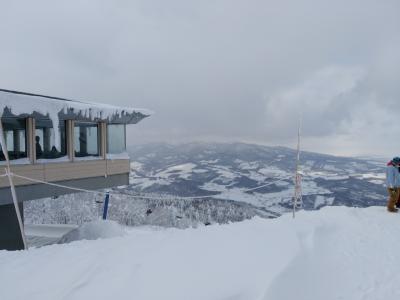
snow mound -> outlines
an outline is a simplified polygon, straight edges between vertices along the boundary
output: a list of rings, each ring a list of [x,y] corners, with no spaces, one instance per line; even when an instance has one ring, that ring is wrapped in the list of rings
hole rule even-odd
[[[69,243],[74,241],[85,240],[89,240],[104,239],[123,236],[126,233],[124,228],[115,221],[109,221],[100,220],[86,223],[77,228],[62,236],[58,243],[61,244]]]
[[[399,238],[400,214],[388,214],[384,207],[372,207],[363,209],[342,207],[328,207],[318,211],[301,211],[294,220],[290,213],[272,220],[257,218],[227,225],[204,226],[182,230],[143,227],[131,229],[121,238],[77,242],[67,245],[53,245],[27,251],[0,251],[0,299],[52,300],[57,299],[94,299],[98,300],[119,299],[162,300],[331,300],[399,300],[400,296],[398,285],[400,281]],[[116,228],[106,221],[101,226]],[[82,228],[93,226],[98,230],[96,225],[88,224]]]

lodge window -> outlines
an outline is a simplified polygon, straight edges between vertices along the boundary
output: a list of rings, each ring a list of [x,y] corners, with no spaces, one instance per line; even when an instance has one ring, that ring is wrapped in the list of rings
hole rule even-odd
[[[4,134],[4,138],[6,143],[8,155],[10,160],[13,160],[21,158],[26,158],[27,154],[26,147],[27,149],[26,138],[26,119],[14,118],[2,118],[1,120],[3,124]],[[0,160],[3,161],[5,160],[4,149],[0,146]]]
[[[65,121],[60,121],[58,128],[54,128],[51,119],[36,119],[35,139],[36,159],[52,159],[61,157],[66,156],[67,152],[66,147],[66,130]],[[59,131],[59,135],[60,143],[56,142],[56,137],[55,130]]]
[[[113,154],[117,154],[122,153],[126,151],[126,126],[123,124],[109,124],[107,127],[107,153]]]
[[[99,156],[99,133],[98,124],[93,123],[75,122],[74,129],[74,145],[75,157]]]

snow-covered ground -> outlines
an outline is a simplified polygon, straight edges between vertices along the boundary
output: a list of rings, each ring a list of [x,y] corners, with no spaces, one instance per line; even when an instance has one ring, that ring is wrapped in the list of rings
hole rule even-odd
[[[24,227],[27,238],[28,246],[33,248],[33,246],[38,247],[44,246],[56,243],[65,235],[78,227],[77,225],[67,224],[25,224]]]
[[[127,230],[126,235],[105,239],[76,241],[68,244],[56,245],[16,252],[0,251],[0,299],[99,299],[216,300],[264,300],[295,299],[313,300],[345,299],[358,300],[399,299],[400,266],[398,229],[400,225],[400,215],[387,213],[383,207],[358,208],[326,207],[319,211],[300,212],[294,220],[289,214],[276,219],[265,219],[257,218],[247,221],[225,225],[216,225],[183,230],[142,227]]]

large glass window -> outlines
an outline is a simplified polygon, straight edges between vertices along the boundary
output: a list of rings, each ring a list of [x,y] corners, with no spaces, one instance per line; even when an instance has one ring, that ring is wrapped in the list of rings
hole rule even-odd
[[[21,158],[27,158],[26,143],[26,119],[10,118],[2,118],[4,133],[5,141],[7,146],[7,150],[10,160]],[[4,162],[5,158],[3,150],[0,144],[0,160]]]
[[[37,159],[49,159],[58,158],[66,155],[66,129],[64,121],[60,122],[59,128],[53,128],[52,120],[46,119],[36,120],[35,140],[36,156]],[[59,132],[59,136],[57,138],[55,129]],[[59,143],[55,140],[58,138],[61,139]]]
[[[93,123],[86,123],[76,122],[74,129],[74,143],[75,157],[99,156],[99,134],[98,125]]]
[[[126,138],[125,125],[123,124],[111,124],[107,126],[107,153],[113,154],[117,154],[122,153],[126,151]]]

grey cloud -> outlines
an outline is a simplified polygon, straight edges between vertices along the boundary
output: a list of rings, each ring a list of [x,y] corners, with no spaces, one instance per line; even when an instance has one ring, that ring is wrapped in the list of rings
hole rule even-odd
[[[352,110],[357,108],[361,99],[357,97],[355,90],[357,89],[360,81],[365,77],[365,73],[362,69],[346,67],[330,66],[318,71],[301,84],[285,90],[267,100],[267,127],[271,130],[270,134],[275,134],[278,136],[292,135],[301,117],[303,124],[303,130],[310,136],[323,136],[335,133],[346,128],[342,128],[343,124],[351,118]]]
[[[342,154],[343,141],[350,137],[354,144],[346,144],[352,155],[362,151],[379,140],[385,152],[395,151],[395,146],[381,137],[382,121],[373,117],[378,107],[379,113],[376,117],[392,120],[398,104],[399,53],[400,19],[398,15],[400,4],[397,0],[378,1],[368,0],[333,1],[291,0],[272,1],[252,0],[247,1],[215,0],[192,1],[176,0],[99,1],[91,0],[75,2],[45,1],[24,2],[0,0],[0,33],[2,37],[0,52],[0,81],[2,87],[47,94],[138,107],[147,107],[157,112],[154,116],[130,129],[131,141],[136,143],[150,141],[225,140],[239,140],[293,145],[296,128],[298,110],[303,107],[305,148]],[[364,130],[374,125],[369,142],[357,139],[364,125]],[[337,140],[324,149],[317,140]]]

